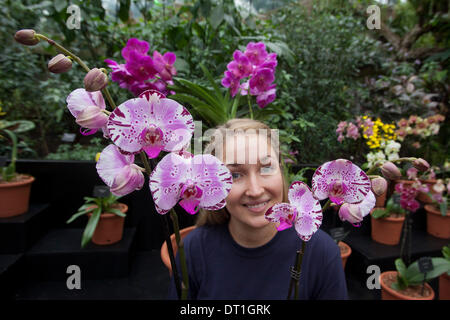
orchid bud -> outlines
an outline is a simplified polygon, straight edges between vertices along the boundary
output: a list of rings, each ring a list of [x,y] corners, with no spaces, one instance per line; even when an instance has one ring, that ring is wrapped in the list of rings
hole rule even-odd
[[[389,161],[387,161],[382,165],[381,170],[381,171],[383,175],[386,179],[392,180],[396,180],[401,178],[401,173],[398,167],[393,163]]]
[[[59,73],[63,73],[69,71],[72,67],[72,61],[67,57],[62,54],[58,54],[49,61],[48,65],[48,69],[50,72],[58,74]]]
[[[378,177],[371,180],[372,187],[372,191],[373,191],[375,195],[380,196],[384,194],[386,192],[387,188],[387,180],[382,177]]]
[[[79,113],[76,119],[76,123],[85,128],[94,129],[100,128],[106,125],[108,120],[108,116],[101,111],[103,110],[96,106],[88,106],[83,110]]]
[[[92,68],[86,75],[84,79],[84,83],[86,91],[90,92],[99,91],[105,88],[108,82],[108,78],[107,75],[97,68]]]
[[[344,203],[341,207],[339,211],[339,216],[342,221],[347,221],[353,224],[355,224],[360,223],[363,219],[363,218],[359,205],[355,204]]]
[[[110,189],[111,193],[118,196],[122,196],[130,193],[136,190],[140,190],[144,183],[145,179],[143,173],[140,171],[138,166],[134,164],[130,164],[123,167],[115,177]]]
[[[422,172],[425,172],[429,170],[430,168],[430,164],[425,160],[421,158],[419,158],[413,161],[413,166],[418,170]]]
[[[37,34],[34,30],[30,29],[24,29],[17,31],[14,36],[14,39],[18,42],[24,45],[32,46],[37,44],[40,41],[38,37],[34,36]]]

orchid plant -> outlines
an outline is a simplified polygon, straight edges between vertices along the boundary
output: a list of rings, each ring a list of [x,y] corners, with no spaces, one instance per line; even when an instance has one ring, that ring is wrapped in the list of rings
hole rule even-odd
[[[63,53],[49,62],[49,71],[56,73],[66,72],[72,68],[72,60],[79,63],[87,72],[84,82],[84,88],[79,88],[70,93],[67,98],[67,106],[84,135],[91,135],[101,129],[104,137],[113,141],[100,154],[96,167],[99,175],[114,196],[123,196],[142,188],[145,181],[144,172],[149,176],[149,183],[156,211],[164,218],[169,211],[172,219],[179,252],[183,279],[181,284],[176,267],[167,220],[163,219],[166,230],[166,237],[177,290],[181,299],[186,299],[189,288],[186,260],[179,230],[177,214],[173,208],[177,202],[190,214],[195,214],[199,207],[215,210],[225,207],[225,199],[231,188],[232,180],[230,172],[218,159],[211,155],[191,155],[184,150],[190,143],[194,129],[194,121],[188,110],[176,101],[166,97],[166,85],[171,83],[172,76],[177,73],[173,66],[176,56],[170,52],[163,55],[154,50],[153,58],[146,54],[150,45],[146,42],[131,38],[121,53],[127,63],[121,65],[111,60],[105,60],[113,70],[111,77],[123,87],[138,95],[136,98],[125,101],[117,107],[107,89],[108,79],[106,69],[90,68],[77,56],[51,39],[32,30],[27,29],[16,32],[15,39],[20,43],[27,45],[36,45],[41,40],[45,40]],[[155,166],[151,167],[149,162],[153,163],[163,150],[169,153]],[[139,153],[144,169],[135,163],[135,157]],[[108,112],[102,91],[112,109]]]

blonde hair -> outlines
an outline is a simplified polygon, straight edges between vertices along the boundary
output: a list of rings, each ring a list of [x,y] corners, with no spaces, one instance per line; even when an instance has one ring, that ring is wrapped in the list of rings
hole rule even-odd
[[[222,147],[217,145],[222,142],[223,147],[226,143],[225,139],[230,130],[235,132],[237,134],[247,130],[254,130],[255,134],[260,129],[264,129],[268,134],[268,142],[269,144],[272,138],[271,132],[271,128],[262,122],[261,121],[244,118],[238,119],[231,119],[224,124],[216,127],[214,133],[211,137],[211,142],[207,145],[205,150],[211,150],[211,154],[215,155],[215,149]],[[196,222],[196,226],[225,224],[230,220],[230,215],[225,206],[223,209],[213,211],[202,209],[200,209]],[[280,166],[280,171],[282,176],[283,188],[283,193],[282,202],[288,202],[288,186],[282,164],[283,164],[280,150],[275,150]],[[218,135],[221,136],[223,140],[214,138]]]

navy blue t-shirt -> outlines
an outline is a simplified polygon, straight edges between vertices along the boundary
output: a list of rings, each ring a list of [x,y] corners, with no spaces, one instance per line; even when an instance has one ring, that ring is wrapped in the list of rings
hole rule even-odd
[[[290,281],[290,267],[294,265],[296,257],[296,251],[300,249],[302,242],[293,227],[279,232],[265,245],[255,248],[245,248],[238,244],[229,233],[228,226],[224,225],[198,227],[185,237],[184,242],[189,278],[189,299],[203,299],[238,300],[242,299],[257,300],[271,299],[275,300],[287,298]],[[325,299],[332,300],[347,299],[347,286],[339,248],[327,233],[319,229],[306,244],[299,283],[299,298],[304,300]],[[171,279],[168,299],[178,299],[173,279]],[[177,253],[177,265],[181,280],[181,270],[179,266],[179,258]]]

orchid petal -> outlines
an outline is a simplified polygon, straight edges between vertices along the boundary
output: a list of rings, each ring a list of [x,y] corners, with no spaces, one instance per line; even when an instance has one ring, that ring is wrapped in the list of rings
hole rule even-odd
[[[117,146],[110,144],[101,152],[100,157],[96,165],[97,172],[102,180],[106,185],[111,186],[113,183],[118,171],[119,171],[124,167],[134,162],[134,155],[126,155],[122,154]]]
[[[123,196],[128,194],[136,190],[140,190],[143,186],[145,179],[143,173],[138,169],[136,165],[130,164],[125,166],[119,171],[115,177],[110,189],[111,193],[117,196]]]
[[[288,203],[279,203],[269,208],[265,214],[266,219],[272,222],[280,223],[276,230],[280,231],[292,227],[296,217],[296,210],[294,206]]]
[[[367,195],[370,190],[371,185],[370,180],[364,172],[350,161],[343,159],[340,159],[328,162],[319,167],[315,172],[312,179],[312,188],[315,196],[320,200],[324,199],[328,197],[334,202],[340,204],[344,202],[351,203],[361,202]]]
[[[155,205],[162,211],[167,211],[174,207],[180,199],[180,193],[181,187],[187,180],[192,170],[189,165],[190,159],[186,159],[174,153],[169,153],[161,160],[153,171],[150,177],[150,189]]]
[[[66,98],[67,106],[71,114],[76,118],[77,118],[80,113],[87,107],[92,106],[96,106],[101,109],[105,109],[105,102],[102,95],[100,91],[89,92],[82,88],[80,88],[71,92]]]
[[[196,155],[192,158],[190,158],[192,165],[192,174],[191,178],[202,191],[203,193],[200,202],[200,207],[210,207],[222,202],[226,198],[232,187],[232,177],[228,168],[216,157],[210,154],[205,154],[203,155]]]
[[[188,199],[182,199],[179,203],[188,213],[192,215],[197,213],[199,208],[198,206],[200,202],[198,199],[194,198],[190,198]]]

